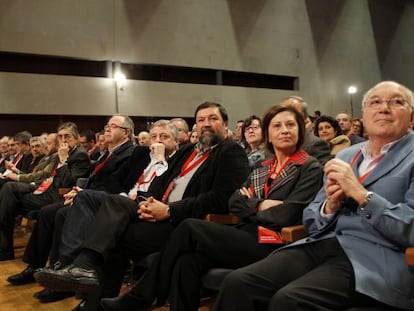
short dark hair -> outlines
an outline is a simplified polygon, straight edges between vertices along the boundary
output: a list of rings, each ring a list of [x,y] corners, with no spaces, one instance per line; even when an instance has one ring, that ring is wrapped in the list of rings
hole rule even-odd
[[[298,141],[296,145],[296,150],[298,150],[302,147],[305,140],[305,124],[303,116],[298,110],[291,106],[287,105],[276,104],[268,109],[264,116],[262,120],[262,128],[264,135],[265,144],[267,149],[272,153],[274,153],[273,145],[269,140],[269,126],[272,119],[278,114],[285,111],[293,113],[296,121],[298,125]]]
[[[336,133],[335,137],[341,135],[342,135],[342,131],[339,125],[339,124],[333,117],[325,115],[321,115],[316,121],[315,119],[314,132],[315,136],[318,136],[319,138],[318,130],[319,124],[322,122],[328,122],[334,129]]]
[[[194,115],[194,119],[196,119],[197,113],[201,110],[212,107],[217,107],[223,120],[226,122],[228,121],[228,115],[226,110],[223,106],[218,103],[210,102],[204,102],[197,107]]]
[[[253,120],[258,120],[259,122],[259,124],[262,128],[262,119],[255,115],[252,115],[244,120],[243,123],[241,130],[242,140],[243,141],[245,142],[246,141],[245,136],[245,129],[252,124]],[[263,134],[262,136],[262,142],[263,140]]]
[[[95,133],[91,130],[85,130],[80,133],[80,137],[86,137],[87,142],[93,142],[91,141],[95,142]]]
[[[32,138],[32,134],[30,132],[26,131],[24,131],[17,133],[13,138],[14,140],[19,142],[23,144],[29,145],[30,143],[30,139]]]

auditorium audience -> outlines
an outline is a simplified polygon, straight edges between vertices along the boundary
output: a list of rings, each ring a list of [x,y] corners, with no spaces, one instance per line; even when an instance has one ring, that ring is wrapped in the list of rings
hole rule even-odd
[[[158,176],[161,176],[168,168],[175,155],[178,148],[178,131],[174,125],[169,121],[165,120],[159,120],[151,125],[150,132],[152,143],[147,152],[150,151],[150,161],[143,171],[140,167],[138,172],[142,172],[134,185],[129,188],[122,191],[120,195],[127,196],[133,200],[139,199],[140,194],[146,192],[154,179]],[[62,230],[61,239],[58,251],[59,256],[59,260],[64,266],[72,262],[78,253],[82,242],[85,236],[85,232],[99,209],[101,204],[108,194],[94,190],[88,189],[79,193],[74,201],[74,203],[68,210]],[[136,162],[143,162],[143,155],[141,151],[139,155],[136,152],[128,159],[129,163],[125,166],[129,171],[136,170]],[[136,149],[146,150],[142,147]]]
[[[122,195],[126,195],[134,201],[137,197],[137,193],[146,192],[151,183],[156,176],[161,176],[168,168],[168,163],[174,160],[174,157],[178,148],[178,131],[174,125],[169,121],[165,120],[159,120],[152,124],[150,132],[153,143],[150,148],[137,147],[124,165],[123,170],[134,174],[135,185],[131,188],[131,184],[126,184],[124,189],[120,190]],[[106,192],[88,189],[79,192],[70,207],[66,209],[65,217],[61,226],[60,239],[54,239],[51,253],[52,253],[50,261],[54,263],[54,268],[71,263],[78,253],[88,227],[93,220],[95,215],[99,209],[100,205],[108,194]],[[53,298],[54,301],[67,297],[68,294],[64,294],[47,289],[48,295],[42,294],[43,302],[47,296],[49,302]],[[22,273],[9,278],[21,280],[33,280],[33,272],[29,275],[26,268],[26,273]],[[150,162],[143,172],[144,164],[148,163],[146,155],[151,149]],[[79,308],[83,305],[85,301],[80,301]],[[136,176],[142,172],[141,176]]]
[[[6,279],[14,286],[37,281],[46,287],[33,295],[42,302],[56,301],[73,295],[75,291],[88,294],[75,310],[97,310],[100,298],[104,310],[148,310],[154,303],[160,307],[169,301],[171,310],[197,310],[200,299],[200,282],[204,273],[215,266],[236,269],[226,279],[213,310],[302,310],[367,306],[412,308],[407,289],[414,281],[403,262],[403,249],[413,243],[414,237],[402,233],[412,231],[412,207],[404,199],[409,193],[410,171],[413,165],[408,156],[414,139],[412,133],[414,101],[412,91],[395,82],[387,81],[376,85],[365,94],[362,105],[364,121],[341,111],[335,118],[318,113],[313,124],[307,112],[307,103],[299,96],[289,96],[269,109],[262,120],[254,115],[238,122],[234,133],[229,130],[227,113],[221,105],[207,102],[198,106],[195,113],[195,129],[190,133],[185,119],[159,120],[152,125],[150,132],[142,131],[137,135],[138,147],[131,144],[135,125],[127,116],[113,115],[102,133],[95,134],[88,129],[79,134],[75,124],[69,121],[58,127],[58,133],[47,134],[47,141],[24,130],[11,137],[3,136],[0,142],[0,261],[14,259],[13,234],[15,215],[39,210],[38,219],[24,255],[25,270]],[[140,282],[124,295],[118,296],[128,260],[138,261],[161,249],[160,255],[152,263]],[[302,211],[307,206],[302,217],[310,237],[276,251],[282,244],[278,233],[282,227],[301,223]],[[242,223],[234,227],[207,222],[202,219],[207,213],[225,213],[230,212],[240,217]],[[399,273],[383,273],[390,262],[379,255],[384,253]],[[398,175],[400,184],[387,183],[391,187],[383,187],[382,179],[393,180]],[[315,200],[311,202],[322,182],[322,166],[327,177]],[[124,143],[128,150],[118,160],[116,153]],[[58,188],[73,188],[63,199],[58,192]],[[75,186],[83,178],[87,183],[84,189]],[[364,142],[364,126],[370,139]],[[375,121],[386,116],[391,122]],[[105,176],[98,176],[101,171],[109,170]],[[50,267],[43,269],[49,259]]]
[[[249,170],[247,158],[242,148],[232,140],[225,140],[226,130],[228,126],[228,116],[226,110],[218,103],[206,102],[196,107],[195,118],[199,135],[199,143],[194,146],[190,144],[181,147],[179,151],[181,155],[163,175],[154,179],[144,200],[137,206],[136,202],[124,197],[111,195],[105,199],[87,233],[81,251],[72,264],[60,270],[45,269],[35,273],[35,277],[40,284],[47,286],[57,286],[61,289],[82,291],[86,288],[100,286],[101,294],[105,297],[113,297],[118,295],[128,257],[139,261],[151,253],[159,251],[177,224],[189,217],[202,218],[209,213],[228,213],[227,203],[230,196],[248,176]],[[86,284],[80,284],[75,281],[81,275],[86,276]],[[95,269],[104,272],[99,280]]]
[[[414,104],[413,93],[403,85],[390,81],[385,81],[374,86],[363,97],[362,107],[364,120],[370,139],[366,142],[349,148],[339,153],[338,157],[328,162],[324,168],[325,182],[315,199],[304,211],[303,221],[309,236],[276,252],[253,264],[230,273],[226,278],[214,306],[214,311],[291,310],[345,310],[349,308],[367,307],[371,310],[413,310],[412,289],[414,278],[405,261],[404,251],[406,247],[414,245],[414,210],[413,201],[414,135],[409,128],[414,122]]]
[[[53,170],[55,165],[58,160],[57,151],[57,133],[52,133],[47,135],[44,145],[42,145],[43,141],[43,136],[33,137],[31,138],[31,142],[32,150],[35,149],[41,150],[46,153],[39,162],[37,166],[33,169],[31,173],[22,174],[22,172],[16,173],[11,173],[7,176],[8,180],[39,184],[43,179],[49,177]],[[8,195],[0,192],[0,195]]]
[[[213,267],[240,268],[263,258],[282,245],[278,232],[282,227],[300,223],[303,209],[314,197],[322,183],[322,167],[316,159],[308,155],[302,148],[305,137],[305,124],[302,116],[295,108],[276,105],[268,110],[263,118],[263,125],[266,147],[273,157],[253,171],[243,186],[232,195],[229,201],[229,210],[241,218],[241,223],[237,228],[193,219],[183,221],[172,234],[160,256],[151,266],[146,274],[130,292],[118,298],[101,300],[105,310],[147,310],[156,298],[158,307],[164,305],[169,300],[170,310],[197,310],[200,299],[200,288],[201,278],[206,271]],[[244,124],[254,124],[259,127],[256,117],[252,116],[246,120]]]
[[[59,193],[59,188],[71,187],[75,185],[77,179],[81,177],[85,177],[89,170],[89,158],[85,151],[78,146],[79,133],[76,124],[68,122],[59,126],[57,135],[59,143],[58,150],[58,156],[59,160],[49,177],[43,180],[40,185],[34,185],[27,193],[27,189],[22,193],[19,191],[9,191],[9,195],[6,196],[0,195],[0,260],[14,259],[13,234],[15,216],[19,214],[25,214],[31,211],[38,210],[45,205],[61,201],[62,199]],[[6,183],[3,187],[3,189],[10,183]],[[14,187],[14,183],[9,187]]]
[[[138,147],[138,151],[129,139],[133,131],[134,123],[129,117],[121,115],[115,115],[108,120],[108,124],[105,127],[105,137],[109,147],[107,152],[94,164],[84,187],[88,189],[92,189],[114,193],[118,193],[130,188],[138,177],[147,164],[148,160],[146,156],[149,151],[145,148]],[[71,209],[76,206],[69,206],[75,198],[83,192],[79,186],[65,195],[65,202],[58,202],[42,207],[39,214],[38,219],[25,251],[23,260],[29,265],[20,273],[9,277],[8,281],[14,285],[21,285],[34,281],[33,274],[35,269],[45,266],[51,248],[53,243],[59,243],[63,223]],[[36,294],[36,298],[43,302],[49,302],[58,300],[67,297],[71,293],[55,292],[48,289],[44,289]],[[50,258],[51,266],[57,261],[57,256],[56,252],[52,252]],[[128,161],[133,153],[139,154],[134,159],[133,165]],[[77,223],[78,227],[82,227],[83,222],[83,218],[78,218]],[[131,172],[136,173],[131,176]]]
[[[32,160],[33,156],[30,152],[30,139],[32,136],[28,131],[24,131],[16,134],[9,143],[9,147],[13,151],[8,151],[12,154],[9,159],[10,160],[6,160],[5,165],[6,170],[3,172],[2,176],[5,177],[10,173],[17,170],[21,171],[25,173],[30,172],[40,159],[37,159],[37,162],[32,164]]]
[[[342,134],[342,131],[337,121],[333,118],[329,116],[323,115],[315,121],[314,134],[323,140],[327,141],[329,143],[332,156],[335,155],[340,151],[350,146],[351,142],[348,136]]]

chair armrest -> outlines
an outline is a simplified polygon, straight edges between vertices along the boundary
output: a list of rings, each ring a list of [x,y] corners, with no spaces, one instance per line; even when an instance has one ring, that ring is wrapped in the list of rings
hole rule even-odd
[[[207,214],[204,219],[208,221],[209,221],[221,224],[232,225],[238,224],[240,222],[240,218],[237,216],[230,214]]]
[[[406,253],[406,261],[408,265],[414,267],[414,247],[408,247],[406,250],[405,255]]]
[[[62,196],[66,194],[72,190],[72,188],[59,188],[58,191],[60,196]]]
[[[290,226],[282,228],[281,232],[282,236],[282,240],[286,243],[291,243],[296,241],[302,238],[307,236],[306,228],[302,225],[297,225],[295,226]]]

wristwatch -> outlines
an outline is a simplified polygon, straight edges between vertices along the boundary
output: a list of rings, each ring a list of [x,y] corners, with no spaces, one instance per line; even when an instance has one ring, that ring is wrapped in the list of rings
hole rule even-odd
[[[370,201],[372,199],[373,193],[374,192],[368,191],[367,191],[364,197],[364,202],[359,206],[362,208],[366,206]]]

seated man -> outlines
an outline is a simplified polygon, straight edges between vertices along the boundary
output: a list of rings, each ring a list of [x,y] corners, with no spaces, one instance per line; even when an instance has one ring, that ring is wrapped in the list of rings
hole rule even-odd
[[[403,85],[390,81],[385,81],[374,86],[364,96],[362,106],[364,122],[370,138],[363,144],[352,146],[338,154],[337,158],[329,161],[324,168],[326,179],[324,185],[312,203],[305,209],[303,220],[310,236],[275,252],[259,262],[232,272],[225,280],[214,307],[215,311],[256,310],[342,310],[352,307],[364,307],[414,310],[414,302],[412,292],[414,278],[405,262],[404,249],[414,245],[414,133],[410,130],[414,120],[414,101],[412,92]]]
[[[119,292],[128,258],[140,260],[149,254],[159,251],[176,225],[184,219],[189,217],[202,218],[209,213],[228,213],[227,203],[230,196],[242,183],[249,173],[247,157],[241,147],[233,141],[226,139],[228,117],[224,108],[217,103],[206,102],[197,107],[195,117],[200,140],[194,148],[191,143],[181,147],[179,151],[186,155],[177,159],[177,163],[172,163],[167,172],[153,181],[149,190],[150,197],[139,204],[127,198],[119,196],[109,196],[105,199],[88,231],[80,253],[71,265],[61,270],[52,271],[48,269],[35,273],[36,280],[43,285],[62,290],[82,290],[101,285],[104,295],[116,296]],[[95,270],[104,264],[103,273],[99,280]]]
[[[14,259],[13,236],[13,232],[15,217],[19,213],[23,214],[33,210],[37,210],[46,205],[55,202],[63,201],[59,193],[59,188],[71,187],[75,185],[77,179],[88,175],[89,169],[89,158],[85,151],[78,146],[78,141],[79,133],[76,124],[68,122],[59,126],[57,135],[59,143],[58,152],[59,161],[55,165],[52,172],[48,178],[44,180],[37,188],[34,186],[30,193],[25,193],[14,192],[7,196],[0,195],[0,260]]]

